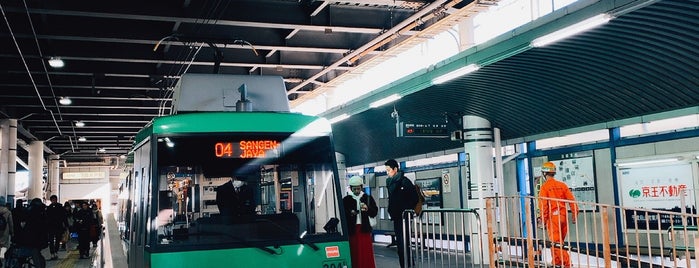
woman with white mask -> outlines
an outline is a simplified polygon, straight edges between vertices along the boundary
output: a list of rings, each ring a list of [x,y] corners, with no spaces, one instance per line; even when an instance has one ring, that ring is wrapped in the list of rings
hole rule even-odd
[[[349,181],[350,190],[347,195],[343,199],[344,207],[349,229],[350,247],[352,263],[352,267],[367,268],[375,268],[375,263],[373,249],[372,232],[373,228],[370,222],[374,221],[378,213],[378,208],[375,201],[371,196],[364,193],[363,188],[363,179],[358,176],[352,176]]]

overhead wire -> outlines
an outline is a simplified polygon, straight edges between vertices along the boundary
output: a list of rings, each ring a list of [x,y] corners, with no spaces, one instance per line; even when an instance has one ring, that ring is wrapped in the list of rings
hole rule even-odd
[[[42,67],[46,76],[47,82],[60,120],[63,121],[62,113],[59,106],[48,70],[46,66],[46,62],[43,60],[44,58],[42,50],[38,40],[37,35],[29,10],[26,0],[23,0],[23,2],[27,16],[30,26],[40,59],[41,59]],[[75,148],[77,144],[74,147],[73,140],[69,136],[69,140],[71,147],[71,151],[75,153]],[[73,137],[77,140],[77,134],[72,124],[71,125],[71,129],[73,133]],[[61,132],[59,127],[59,134],[62,136]]]
[[[222,1],[220,0],[215,2],[209,10],[203,16],[202,22],[199,22],[199,17],[195,22],[195,29],[193,32],[196,34],[200,33],[204,27],[211,24],[215,25],[221,18],[231,1],[227,1],[224,7],[219,9]],[[182,75],[186,74],[196,58],[199,52],[205,43],[206,42],[199,42],[198,46],[195,51],[192,44],[189,46],[190,50],[187,56],[190,59],[188,63],[180,65],[177,76],[181,79]],[[169,89],[161,102],[159,109],[159,114],[164,114],[166,103],[166,99],[170,99],[174,93],[174,89],[170,89],[173,87],[176,80],[174,79],[169,80],[170,84],[167,88]],[[209,27],[207,34],[213,30],[213,27]],[[210,17],[215,17],[215,18],[212,23]],[[217,10],[219,11],[217,15],[214,14]],[[257,53],[253,46],[253,51],[257,54]],[[196,44],[196,41],[191,43]],[[251,47],[252,45],[247,42]]]
[[[34,89],[44,110],[45,111],[49,112],[52,119],[58,131],[59,135],[63,135],[61,130],[58,124],[55,116],[52,110],[48,109],[45,104],[39,91],[33,76],[32,75],[27,62],[23,53],[18,43],[4,9],[1,3],[0,6],[0,11],[2,14],[8,28],[8,30],[22,62],[28,75]]]
[[[186,56],[182,57],[184,53],[181,49],[175,59],[175,64],[171,65],[167,75],[170,77],[181,76],[183,68],[185,68],[185,64],[186,60],[190,58],[194,58],[202,46],[200,43],[199,47],[195,50],[197,51],[193,50],[194,44],[191,42],[184,42],[183,44],[189,48]],[[163,97],[159,105],[158,114],[160,116],[164,115],[166,107],[166,100],[171,98],[174,93],[173,87],[174,87],[176,79],[165,80],[165,91]],[[211,16],[215,10],[218,5],[217,3],[208,10],[199,15],[204,18],[204,23],[208,22],[207,18]],[[194,32],[198,32],[201,28],[200,18],[197,18],[194,23],[196,27]],[[176,67],[179,67],[177,71],[174,71]],[[178,64],[179,61],[182,61],[182,64]],[[194,51],[194,56],[191,55]]]
[[[37,35],[29,10],[27,3],[26,5],[26,0],[23,0],[23,2],[28,20],[30,25],[30,28],[32,32],[33,38],[35,42],[40,59],[41,59],[42,67],[46,76],[47,82],[54,101],[54,105],[56,106],[57,112],[60,119],[63,120],[62,115],[55,93],[51,80],[46,63],[44,60],[44,56],[40,45],[38,39]]]

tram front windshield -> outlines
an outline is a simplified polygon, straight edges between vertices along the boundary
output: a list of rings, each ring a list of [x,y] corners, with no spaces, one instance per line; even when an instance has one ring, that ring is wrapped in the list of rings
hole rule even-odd
[[[149,239],[159,248],[192,246],[198,248],[242,247],[301,243],[325,241],[341,235],[339,210],[335,172],[334,152],[327,136],[316,137],[296,136],[288,134],[233,135],[229,134],[213,135],[201,135],[158,137],[157,142],[157,179],[151,187],[158,195],[152,195],[153,204]]]

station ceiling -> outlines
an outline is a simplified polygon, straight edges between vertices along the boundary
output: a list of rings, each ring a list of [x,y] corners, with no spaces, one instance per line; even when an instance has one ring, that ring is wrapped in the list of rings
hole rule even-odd
[[[46,149],[70,161],[88,161],[127,153],[137,132],[154,117],[170,114],[172,87],[183,72],[284,76],[291,102],[318,89],[457,11],[475,5],[488,6],[498,1],[359,1],[264,0],[234,1],[26,1],[8,0],[1,3],[3,20],[0,33],[0,118],[18,118],[22,140],[45,140]],[[471,114],[484,117],[501,130],[503,139],[515,139],[561,130],[698,106],[699,102],[699,2],[683,0],[651,1],[599,1],[602,2],[650,3],[619,16],[603,26],[549,46],[530,49],[488,64],[476,72],[444,84],[424,86],[391,105],[357,112],[351,118],[333,125],[337,150],[344,154],[348,166],[461,147],[460,143],[438,138],[396,138],[394,119],[390,115],[394,108],[406,122],[446,122],[456,129],[460,115]],[[386,90],[399,90],[416,81],[427,81],[429,74],[419,74]],[[49,67],[45,61],[51,57],[61,57],[67,65],[59,70]],[[63,96],[72,98],[72,105],[62,105],[57,102]],[[82,120],[86,126],[78,128],[73,124]],[[516,43],[517,37],[500,41]]]
[[[395,108],[402,122],[421,123],[446,123],[450,130],[461,129],[461,115],[475,115],[489,120],[492,126],[500,129],[502,140],[527,141],[543,137],[547,134],[572,134],[576,132],[651,121],[664,116],[699,113],[699,12],[699,1],[649,1],[599,27],[550,45],[536,48],[529,47],[516,54],[484,66],[477,71],[443,84],[434,85],[429,82],[433,76],[428,72],[421,73],[386,88],[388,92],[416,91],[390,105],[364,110],[359,107],[389,94],[377,94],[376,98],[357,102],[327,113],[329,118],[345,112],[362,111],[333,125],[338,152],[344,152],[348,166],[384,161],[389,158],[407,157],[463,147],[462,143],[452,141],[448,138],[396,138],[395,118],[390,117]],[[499,43],[517,50],[526,33]],[[470,63],[469,58],[479,58],[479,52],[467,53],[452,60],[463,65]],[[599,1],[600,6],[613,1]]]
[[[108,156],[125,155],[132,145],[135,134],[154,117],[170,114],[172,88],[183,73],[208,73],[256,75],[279,75],[284,77],[290,101],[312,91],[447,16],[448,12],[461,9],[473,1],[419,0],[402,1],[377,0],[318,1],[314,0],[247,0],[225,1],[188,0],[122,1],[45,1],[9,0],[0,2],[3,17],[0,30],[0,118],[19,119],[19,138],[27,141],[44,140],[48,153],[59,154],[61,158],[71,161],[93,161]],[[46,64],[51,57],[59,57],[66,63],[63,68],[52,68]],[[59,104],[60,97],[70,97],[72,105]],[[75,127],[77,121],[83,122],[85,126]],[[494,1],[481,1],[486,5]]]

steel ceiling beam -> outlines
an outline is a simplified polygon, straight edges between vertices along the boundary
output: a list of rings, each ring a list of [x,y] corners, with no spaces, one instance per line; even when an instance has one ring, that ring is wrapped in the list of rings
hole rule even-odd
[[[170,60],[150,59],[117,58],[91,57],[65,56],[61,56],[61,59],[66,60],[92,61],[105,62],[137,63],[152,64],[164,64],[179,65],[183,64],[183,61]],[[329,67],[325,65],[313,65],[291,64],[277,64],[255,63],[246,63],[222,62],[220,66],[225,67],[236,67],[251,68],[255,67],[264,68],[269,68],[274,69],[280,67],[288,69],[298,69],[319,70],[323,70]],[[192,61],[190,64],[200,66],[213,66],[216,62],[200,61]],[[350,70],[355,67],[341,66],[333,66],[333,69],[340,70]],[[11,58],[18,58],[18,55],[8,54],[0,54],[0,57]],[[38,56],[24,56],[27,58],[38,59]]]
[[[164,101],[168,102],[173,100],[170,98],[157,98],[135,97],[127,97],[105,96],[107,97],[99,96],[93,96],[89,97],[85,96],[68,96],[73,100],[103,100],[126,101],[156,101],[160,102]],[[0,95],[0,98],[4,98],[13,99],[11,98],[20,99],[36,99],[36,96],[5,95]],[[43,99],[53,100],[53,97],[49,96],[44,96]],[[74,107],[73,105],[67,105],[61,107],[69,108]]]
[[[136,109],[134,106],[101,106],[83,105],[77,106],[79,105],[72,105],[68,106],[60,106],[64,109],[96,109],[94,108],[103,109],[130,109],[128,110]],[[17,104],[8,104],[4,106],[7,107],[31,108],[43,107],[41,105]],[[161,110],[163,107],[153,106],[139,106],[137,109],[142,110]],[[50,105],[46,107],[56,107]]]
[[[306,31],[325,32],[328,28],[335,32],[357,33],[368,34],[380,34],[384,29],[375,28],[353,27],[348,27],[328,25],[312,25],[281,23],[272,23],[228,20],[223,19],[213,20],[203,20],[200,18],[195,18],[168,16],[140,15],[135,14],[92,12],[68,10],[57,10],[34,8],[30,8],[27,10],[21,8],[7,7],[6,11],[17,13],[23,13],[28,12],[32,14],[45,15],[88,17],[104,19],[132,20],[151,21],[179,23],[199,24],[240,27],[261,28],[268,28],[294,30],[296,29]]]
[[[362,46],[347,54],[345,56],[318,73],[312,76],[298,85],[287,91],[287,94],[295,93],[313,81],[319,78],[334,69],[340,68],[340,66],[347,64],[352,59],[368,50],[378,43],[390,37],[399,32],[403,33],[404,27],[412,24],[417,21],[422,17],[432,12],[445,4],[449,0],[436,0],[406,19],[402,21],[390,29],[382,33],[377,37],[366,43]]]
[[[160,41],[154,40],[141,39],[121,38],[87,37],[81,36],[53,35],[37,35],[37,38],[41,40],[57,40],[66,41],[89,42],[119,43],[128,44],[156,45]],[[267,45],[253,44],[256,50],[261,50],[299,52],[319,53],[340,54],[346,53],[351,50],[344,48],[310,47],[275,45]],[[213,42],[211,43],[220,49],[241,49],[250,50],[250,46],[241,46],[237,44],[220,43]],[[202,44],[201,42],[187,43],[176,41],[161,41],[160,45],[185,46],[198,46]],[[26,34],[15,34],[17,38],[33,39],[33,36]],[[376,52],[373,54],[377,54],[380,52]]]

